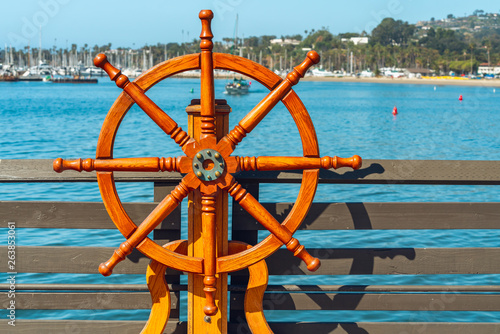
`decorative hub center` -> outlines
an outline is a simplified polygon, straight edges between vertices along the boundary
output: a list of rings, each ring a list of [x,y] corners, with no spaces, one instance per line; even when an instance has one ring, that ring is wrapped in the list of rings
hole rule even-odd
[[[195,156],[193,160],[192,167],[195,174],[200,180],[207,181],[213,181],[219,178],[223,174],[225,167],[225,162],[220,153],[212,149],[205,149],[198,152]]]

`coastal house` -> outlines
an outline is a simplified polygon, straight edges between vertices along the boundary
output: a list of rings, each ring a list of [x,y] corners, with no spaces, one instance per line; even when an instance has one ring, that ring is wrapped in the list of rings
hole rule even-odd
[[[483,63],[479,65],[478,70],[478,74],[486,75],[489,74],[495,75],[500,74],[500,63],[495,65],[492,65],[487,63]]]
[[[350,38],[342,38],[341,41],[344,42],[353,42],[354,45],[364,44],[368,44],[369,40],[369,38],[367,37],[352,37]]]
[[[433,76],[435,72],[436,71],[426,68],[406,68],[405,71],[408,78],[420,78],[423,76]]]
[[[271,44],[279,44],[280,46],[289,45],[299,45],[300,43],[300,41],[298,40],[285,38],[285,39],[280,38],[276,38],[276,39],[269,40]]]

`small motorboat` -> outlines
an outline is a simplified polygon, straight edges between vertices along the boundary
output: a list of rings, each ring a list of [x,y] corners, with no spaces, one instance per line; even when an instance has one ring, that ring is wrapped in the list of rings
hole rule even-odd
[[[248,94],[251,83],[248,82],[242,78],[238,79],[234,78],[232,82],[227,83],[225,87],[227,95],[228,94],[233,95],[237,95]]]

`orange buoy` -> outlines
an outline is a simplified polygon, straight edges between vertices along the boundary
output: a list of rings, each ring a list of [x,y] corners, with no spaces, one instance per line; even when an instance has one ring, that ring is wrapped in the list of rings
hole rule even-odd
[[[461,94],[459,97],[459,101],[462,101],[463,100],[463,96]]]
[[[392,112],[392,113],[395,117],[398,113],[397,107],[395,105]]]

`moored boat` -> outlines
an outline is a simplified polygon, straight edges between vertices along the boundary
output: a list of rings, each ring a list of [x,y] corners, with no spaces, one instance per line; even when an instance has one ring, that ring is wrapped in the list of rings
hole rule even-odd
[[[226,91],[227,94],[234,95],[240,95],[249,93],[249,89],[251,84],[242,78],[238,79],[234,78],[232,82],[227,83],[225,87]]]

